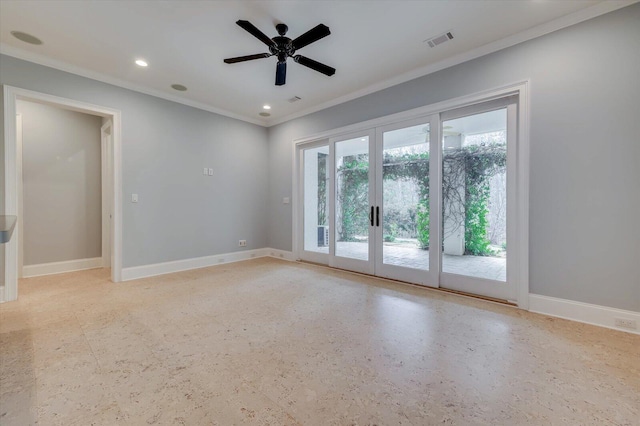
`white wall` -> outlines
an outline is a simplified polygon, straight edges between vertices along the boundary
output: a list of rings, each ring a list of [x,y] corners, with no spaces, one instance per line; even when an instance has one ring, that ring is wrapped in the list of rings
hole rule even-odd
[[[636,311],[640,311],[640,227],[637,222],[640,215],[640,122],[638,118],[640,106],[640,3],[622,9],[524,43],[273,127],[269,129],[269,247],[285,250],[292,249],[291,205],[282,205],[281,198],[292,195],[292,140],[316,133],[530,79],[531,95],[530,274],[530,291],[537,294]]]
[[[101,141],[100,132],[102,117],[76,112],[38,103],[19,101],[17,105],[17,113],[22,115],[23,153],[23,217],[24,265],[35,265],[54,262],[101,257],[102,216],[101,211]]]
[[[123,214],[123,268],[239,251],[238,239],[247,239],[247,249],[267,247],[266,199],[268,186],[268,148],[265,128],[139,93],[7,56],[1,55],[0,60],[0,83],[120,110],[122,114]],[[203,176],[203,167],[214,168],[214,177]],[[136,205],[130,202],[132,192],[140,196]]]

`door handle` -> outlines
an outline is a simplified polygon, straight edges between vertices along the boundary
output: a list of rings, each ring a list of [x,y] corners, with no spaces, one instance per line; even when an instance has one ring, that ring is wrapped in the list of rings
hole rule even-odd
[[[371,208],[369,216],[371,226],[374,226],[374,206],[371,206]]]
[[[376,226],[380,227],[380,210],[379,206],[376,206]]]

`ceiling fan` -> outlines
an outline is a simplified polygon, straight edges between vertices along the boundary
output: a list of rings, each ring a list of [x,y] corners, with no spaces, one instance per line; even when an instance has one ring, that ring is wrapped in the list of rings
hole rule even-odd
[[[320,24],[293,40],[285,36],[288,30],[288,26],[282,23],[276,25],[276,29],[279,35],[273,38],[267,36],[247,20],[239,20],[235,23],[244,29],[269,47],[269,53],[264,53],[224,59],[224,62],[228,64],[276,56],[278,61],[276,71],[275,85],[280,86],[285,84],[286,80],[287,57],[291,57],[296,62],[302,65],[329,76],[334,76],[336,69],[301,55],[295,55],[296,51],[331,34],[330,29],[325,24]]]

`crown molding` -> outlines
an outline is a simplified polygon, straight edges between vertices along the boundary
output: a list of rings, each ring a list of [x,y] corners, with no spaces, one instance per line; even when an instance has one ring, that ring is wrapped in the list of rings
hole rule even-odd
[[[433,64],[410,71],[312,107],[304,109],[277,119],[269,120],[261,120],[228,111],[217,107],[170,94],[60,61],[52,58],[0,43],[0,54],[10,56],[127,89],[235,119],[265,127],[270,127],[338,105],[367,95],[477,58],[527,41],[634,4],[640,0],[611,0],[601,2],[592,6],[494,42],[479,47]]]
[[[268,121],[267,128],[344,103],[429,74],[451,67],[542,36],[619,9],[632,5],[640,0],[614,0],[604,1],[595,5],[537,26],[513,35],[479,47],[433,64],[404,73],[390,79],[385,80],[327,102],[297,112],[278,119]]]
[[[161,91],[126,81],[121,79],[73,65],[39,54],[31,52],[8,45],[4,43],[0,43],[0,54],[9,56],[66,72],[141,93],[174,102],[234,119],[266,127],[267,122],[263,120],[254,119],[206,104],[188,99],[178,96],[168,94]]]

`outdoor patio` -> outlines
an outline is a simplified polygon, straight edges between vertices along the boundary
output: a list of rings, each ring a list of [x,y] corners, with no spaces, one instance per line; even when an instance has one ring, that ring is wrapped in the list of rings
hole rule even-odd
[[[456,256],[444,254],[443,259],[443,272],[501,281],[506,281],[506,257],[475,256],[468,255]],[[393,243],[385,243],[383,250],[383,263],[388,264],[418,269],[429,269],[429,251],[405,245],[397,245]],[[367,260],[368,242],[337,242],[336,255],[356,259]],[[317,251],[328,253],[328,247],[319,247]]]

